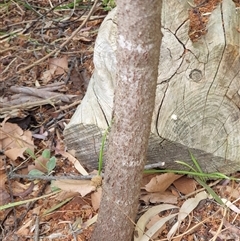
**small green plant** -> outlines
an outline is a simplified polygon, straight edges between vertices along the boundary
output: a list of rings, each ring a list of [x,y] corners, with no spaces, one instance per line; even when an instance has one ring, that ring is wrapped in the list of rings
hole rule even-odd
[[[103,166],[103,157],[104,149],[107,138],[108,132],[109,134],[110,127],[111,126],[109,126],[104,133],[104,135],[103,135],[100,149],[99,153],[98,164],[98,175],[101,175],[102,170]]]
[[[102,4],[104,8],[104,10],[109,11],[113,9],[116,5],[115,0],[103,0],[102,3]]]
[[[191,152],[189,151],[191,157],[192,163],[193,161],[194,166],[192,166],[187,163],[183,161],[176,161],[176,163],[180,164],[190,169],[188,171],[184,170],[171,170],[167,169],[161,170],[145,170],[144,173],[167,173],[165,172],[171,173],[175,173],[179,174],[188,175],[194,177],[197,182],[206,189],[211,196],[220,204],[224,204],[220,197],[216,194],[212,188],[206,183],[207,179],[221,179],[240,180],[235,178],[229,177],[223,174],[218,172],[208,173],[203,172],[202,168],[201,167]]]
[[[36,176],[47,175],[45,174],[50,175],[55,167],[56,167],[56,158],[55,156],[51,156],[51,153],[49,149],[45,149],[42,153],[41,157],[44,161],[45,159],[44,163],[37,158],[36,157],[28,148],[27,153],[33,158],[34,158],[43,169],[47,171],[45,172],[43,172],[37,169],[34,169],[29,172],[29,175]]]
[[[26,200],[16,201],[18,202],[13,202],[0,206],[0,211],[10,208],[29,203],[33,201],[35,201],[49,197],[58,193],[62,191],[60,190],[56,190],[58,191],[55,191],[45,195],[43,195],[39,197],[34,198]]]
[[[65,4],[61,4],[61,5],[54,8],[57,10],[64,10],[71,9],[75,9],[76,5],[78,8],[86,9],[88,7],[83,4],[83,0],[75,0],[75,1]]]
[[[214,190],[206,183],[207,179],[206,176],[202,175],[204,176],[196,176],[194,177],[197,182],[208,191],[208,192],[215,200],[216,201],[220,204],[224,204],[220,197],[216,194]],[[204,174],[204,171],[203,173],[202,169],[197,161],[191,152],[189,151],[191,158],[195,167],[196,168],[194,168],[189,165],[186,165],[191,168],[192,171],[196,173],[200,173]],[[187,164],[183,162],[177,162],[184,165],[185,164]]]

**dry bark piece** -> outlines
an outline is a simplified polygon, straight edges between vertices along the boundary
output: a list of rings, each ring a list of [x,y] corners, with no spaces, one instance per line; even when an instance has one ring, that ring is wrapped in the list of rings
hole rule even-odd
[[[53,105],[59,105],[63,103],[71,103],[72,99],[77,97],[77,95],[72,95],[64,94],[57,92],[53,91],[62,91],[65,86],[65,82],[60,82],[54,83],[41,87],[37,88],[30,87],[16,86],[10,86],[9,91],[17,94],[0,99],[0,118],[10,117],[13,118],[18,117],[23,119],[26,115],[24,111],[32,108],[37,106],[50,104]]]

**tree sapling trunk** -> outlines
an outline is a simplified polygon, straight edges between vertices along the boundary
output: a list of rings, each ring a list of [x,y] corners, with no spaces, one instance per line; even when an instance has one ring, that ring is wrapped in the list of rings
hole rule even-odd
[[[151,125],[151,120],[154,106],[156,86],[157,80],[161,38],[161,1],[157,0],[146,1],[138,0],[133,1],[123,0],[117,0],[117,6],[118,10],[117,17],[118,30],[117,45],[117,85],[115,93],[113,116],[113,121],[109,138],[109,144],[106,156],[106,162],[105,175],[103,187],[103,195],[99,211],[99,215],[97,223],[91,239],[93,241],[131,240],[135,219],[137,212],[142,174],[145,161]]]

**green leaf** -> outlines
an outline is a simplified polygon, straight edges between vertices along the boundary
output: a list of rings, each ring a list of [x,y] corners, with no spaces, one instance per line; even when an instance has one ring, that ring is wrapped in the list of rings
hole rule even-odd
[[[51,186],[51,191],[54,192],[62,189],[59,188],[54,186],[54,181],[56,180],[52,180],[51,183],[50,188]]]
[[[99,163],[98,168],[98,175],[100,175],[102,170],[103,164],[103,155],[105,144],[107,137],[108,129],[107,129],[104,134],[102,138],[102,141],[99,153],[99,161],[98,165]]]
[[[33,151],[29,148],[27,148],[25,152],[34,159],[36,159],[36,157]]]
[[[197,167],[198,171],[198,172],[203,173],[202,169],[197,161],[191,152],[189,151],[191,158],[191,159],[196,167]]]
[[[210,186],[199,178],[196,177],[195,180],[207,190],[207,191],[215,200],[217,202],[221,205],[224,204],[222,200],[221,199]]]
[[[29,174],[29,175],[34,176],[40,176],[45,175],[43,172],[36,169],[34,169],[30,171]]]
[[[12,202],[5,205],[0,206],[0,211],[4,210],[8,208],[15,207],[21,205],[26,204],[30,202],[35,201],[49,197],[56,194],[57,193],[58,193],[62,190],[58,190],[60,191],[53,192],[39,197],[26,200],[15,202],[12,203]]]
[[[98,162],[99,160],[98,167],[98,175],[101,175],[101,173],[103,165],[103,157],[104,149],[108,133],[109,133],[111,125],[113,124],[113,120],[112,120],[109,127],[108,127],[104,133],[103,137],[102,138],[101,146],[100,148]]]
[[[50,213],[51,213],[56,210],[58,209],[71,200],[73,197],[69,197],[71,198],[68,198],[65,200],[59,203],[53,207],[47,210],[43,213],[43,216],[45,216]]]
[[[116,5],[115,0],[103,0],[102,3],[104,7],[104,10],[109,11],[115,7]]]
[[[187,167],[194,172],[197,172],[194,168],[187,163],[183,161],[174,161],[177,163]]]
[[[42,156],[47,159],[49,159],[51,156],[50,150],[49,149],[45,149],[42,153]]]
[[[49,174],[56,166],[56,159],[54,155],[53,157],[51,157],[49,161],[48,161],[46,165],[48,172]]]

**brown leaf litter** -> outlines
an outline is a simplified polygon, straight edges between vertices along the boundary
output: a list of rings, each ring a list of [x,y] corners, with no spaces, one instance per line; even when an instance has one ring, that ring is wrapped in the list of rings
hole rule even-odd
[[[91,6],[88,2],[78,3],[71,8],[72,1],[65,1],[61,3],[56,0],[50,1],[7,2],[1,5],[0,13],[2,34],[0,38],[0,115],[1,120],[0,133],[0,206],[1,240],[32,240],[37,237],[42,240],[89,240],[96,220],[102,191],[101,178],[94,173],[89,175],[74,156],[73,152],[67,151],[64,145],[62,132],[85,93],[89,79],[93,70],[92,58],[94,41],[96,37],[99,25],[106,14],[99,4],[86,23],[79,31],[75,32],[85,20]],[[140,235],[145,235],[142,240],[164,240],[168,237],[174,240],[236,240],[239,235],[240,220],[239,215],[239,204],[240,188],[238,182],[232,181],[218,183],[213,186],[216,193],[230,202],[226,208],[217,204],[211,197],[207,196],[195,180],[187,177],[168,173],[161,175],[148,175],[143,178],[138,217],[134,240],[140,240]],[[189,6],[189,14],[190,22],[189,35],[192,41],[196,41],[207,32],[207,13],[211,12],[220,1],[216,0],[205,1],[195,0],[193,6]],[[48,148],[57,160],[56,166],[49,176],[45,171],[43,176],[35,179],[27,176],[32,167],[44,171],[49,160],[42,157],[42,152]],[[14,203],[18,206],[3,207],[9,203]],[[57,186],[62,190],[54,192]],[[20,205],[15,202],[27,202]],[[33,155],[25,150],[30,149]],[[92,180],[91,176],[98,176]],[[82,178],[86,180],[76,180]]]

